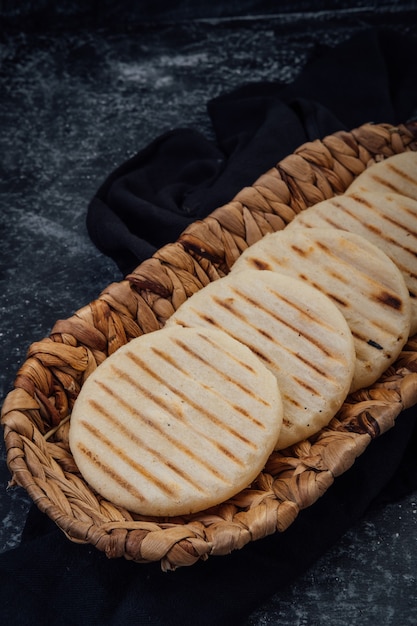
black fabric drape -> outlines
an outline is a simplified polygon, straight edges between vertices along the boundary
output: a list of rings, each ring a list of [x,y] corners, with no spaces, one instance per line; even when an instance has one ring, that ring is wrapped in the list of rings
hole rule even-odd
[[[417,106],[416,40],[388,32],[366,31],[333,49],[319,46],[300,76],[290,86],[272,83],[245,85],[210,102],[208,108],[216,139],[209,141],[196,129],[177,129],[158,138],[108,177],[92,200],[88,210],[88,230],[97,247],[115,260],[122,272],[128,272],[160,246],[175,239],[185,226],[230,200],[242,186],[251,184],[257,177],[305,141],[322,137],[341,128],[352,128],[368,121],[396,123],[408,120]],[[384,504],[417,488],[417,425],[415,408],[402,413],[393,429],[371,443],[367,450],[318,502],[303,512],[283,535],[278,534],[250,544],[238,552],[170,573],[161,573],[159,564],[141,565],[121,560],[110,561],[93,547],[73,544],[35,507],[31,510],[20,547],[0,556],[0,612],[4,623],[73,625],[92,624],[217,625],[238,624],[263,601],[303,572],[372,506]]]
[[[208,102],[208,110],[215,137],[211,142],[197,130],[186,128],[176,129],[161,136],[111,174],[102,185],[89,205],[87,223],[91,238],[100,250],[114,259],[123,273],[127,273],[165,243],[175,240],[187,225],[231,200],[242,187],[250,185],[263,173],[306,141],[321,138],[338,130],[354,128],[366,122],[386,122],[394,124],[407,121],[417,106],[416,86],[415,39],[397,35],[393,32],[369,29],[333,48],[319,46],[298,78],[290,86],[274,82],[248,84]]]

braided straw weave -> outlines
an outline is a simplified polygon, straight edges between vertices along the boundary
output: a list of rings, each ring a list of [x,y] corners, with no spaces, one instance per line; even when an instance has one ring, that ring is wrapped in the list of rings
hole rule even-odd
[[[397,361],[374,386],[351,395],[329,425],[312,438],[283,451],[273,453],[264,470],[251,486],[230,500],[207,511],[179,518],[144,518],[117,507],[93,493],[78,472],[68,446],[70,412],[83,381],[106,357],[134,337],[160,328],[171,314],[193,293],[226,273],[243,250],[267,233],[281,229],[299,212],[321,200],[344,192],[353,179],[372,162],[408,150],[417,150],[417,123],[399,126],[366,124],[350,132],[339,132],[302,146],[263,175],[250,187],[246,187],[228,204],[217,209],[208,217],[189,226],[175,243],[164,246],[123,281],[111,284],[92,302],[67,319],[56,322],[49,337],[32,344],[2,408],[2,420],[12,484],[22,486],[40,509],[52,519],[72,541],[92,544],[112,558],[123,557],[139,562],[159,562],[164,570],[190,565],[211,555],[224,555],[250,542],[289,527],[300,510],[313,504],[331,485],[335,478],[346,471],[374,438],[391,428],[402,410],[417,403],[417,337],[411,338]]]

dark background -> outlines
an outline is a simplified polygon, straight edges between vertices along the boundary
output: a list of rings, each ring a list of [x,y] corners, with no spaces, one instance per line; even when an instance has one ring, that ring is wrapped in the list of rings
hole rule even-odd
[[[54,0],[22,1],[4,0],[0,4],[0,16],[4,18],[6,25],[15,25],[19,28],[70,27],[88,26],[132,29],[139,24],[152,21],[157,22],[210,19],[234,19],[239,16],[245,19],[252,19],[253,17],[284,16],[292,20],[297,16],[305,19],[310,15],[325,13],[332,18],[345,14],[366,16],[371,12],[381,13],[414,10],[416,6],[415,2],[398,0],[351,1],[341,0],[280,1],[270,2],[263,0],[232,0],[228,1],[180,0],[170,2],[166,0],[129,1],[115,2],[108,0],[54,2]]]
[[[103,180],[113,169],[166,130],[184,126],[196,128],[211,137],[212,133],[206,110],[206,101],[245,82],[263,80],[291,81],[300,72],[316,44],[336,45],[371,25],[381,25],[416,36],[416,2],[243,2],[109,2],[57,2],[45,1],[0,2],[0,344],[2,360],[0,371],[0,403],[6,396],[30,343],[47,335],[56,319],[67,317],[94,298],[108,283],[123,278],[113,262],[98,252],[87,236],[85,219],[88,202]],[[417,550],[417,493],[413,493],[396,502],[372,511],[295,584],[281,592],[249,619],[248,625],[282,624],[320,626],[392,624],[414,626],[417,622],[416,574]],[[21,489],[5,490],[9,477],[3,441],[0,448],[0,551],[15,548],[30,504]]]

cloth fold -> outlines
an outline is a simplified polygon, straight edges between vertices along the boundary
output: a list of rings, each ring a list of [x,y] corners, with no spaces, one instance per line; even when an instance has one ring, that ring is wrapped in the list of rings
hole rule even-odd
[[[320,138],[339,129],[349,129],[369,121],[395,123],[407,121],[417,109],[416,39],[369,29],[334,48],[319,46],[297,79],[290,86],[273,82],[247,85],[212,100],[207,106],[216,139],[209,140],[195,129],[183,128],[164,134],[108,176],[89,205],[87,219],[90,236],[101,251],[113,258],[123,273],[127,273],[160,246],[174,240],[189,223],[231,200],[236,193],[304,142]],[[350,470],[336,479],[334,484],[317,503],[302,512],[286,532],[267,537],[224,557],[216,557],[172,573],[162,573],[158,564],[139,565],[121,559],[109,560],[94,547],[73,544],[34,506],[28,517],[20,547],[0,555],[0,611],[4,623],[69,625],[148,624],[168,626],[177,624],[222,625],[239,624],[269,596],[294,580],[359,520],[372,503],[384,504],[417,488],[417,422],[415,409],[410,409],[399,416],[395,427],[372,443]]]

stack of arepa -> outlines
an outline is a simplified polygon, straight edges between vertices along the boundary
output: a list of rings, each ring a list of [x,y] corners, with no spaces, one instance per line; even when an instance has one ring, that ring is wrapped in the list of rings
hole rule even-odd
[[[397,358],[409,337],[417,331],[417,153],[406,152],[369,166],[343,194],[302,211],[284,230],[266,236],[248,248],[237,260],[228,276],[212,282],[186,300],[161,329],[136,338],[107,358],[85,381],[71,415],[70,447],[80,472],[93,489],[114,504],[147,516],[178,516],[203,510],[229,499],[255,480],[273,450],[281,450],[316,434],[332,420],[350,392],[372,385]]]

